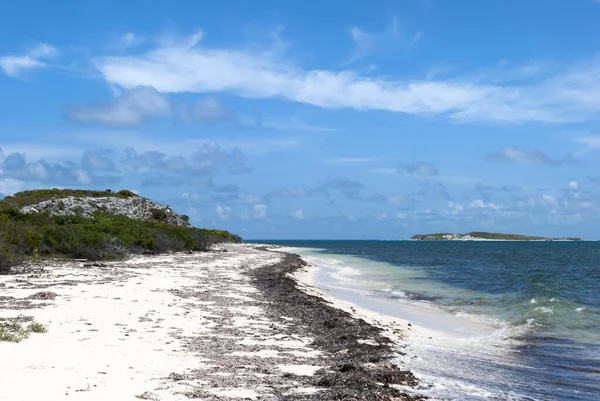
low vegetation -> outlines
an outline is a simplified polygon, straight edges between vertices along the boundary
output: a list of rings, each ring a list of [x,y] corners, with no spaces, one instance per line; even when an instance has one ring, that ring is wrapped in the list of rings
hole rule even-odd
[[[4,321],[0,321],[0,342],[19,342],[29,337],[30,333],[34,332],[37,333],[45,333],[49,330],[42,324],[37,322],[33,322],[26,326],[24,326],[20,323],[15,321],[10,322]]]
[[[27,326],[27,330],[30,332],[41,333],[45,333],[49,330],[42,324],[37,322],[32,322]]]
[[[109,192],[98,191],[58,190],[46,190],[26,191],[0,201],[0,273],[8,273],[12,267],[27,260],[52,257],[79,258],[91,260],[120,260],[133,253],[153,254],[171,251],[206,251],[212,244],[226,242],[240,242],[242,238],[225,231],[173,225],[166,223],[162,211],[157,211],[155,221],[142,221],[119,215],[108,214],[98,210],[91,219],[76,215],[62,216],[45,213],[25,214],[20,212],[20,208],[54,197],[81,196],[101,197],[105,196],[126,197],[138,196],[129,191]]]

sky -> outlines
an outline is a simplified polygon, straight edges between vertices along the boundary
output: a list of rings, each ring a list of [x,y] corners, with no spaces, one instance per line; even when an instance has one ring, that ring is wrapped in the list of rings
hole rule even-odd
[[[247,239],[406,239],[417,233],[487,231],[600,239],[600,210],[600,0],[493,0],[313,1],[60,1],[0,1],[0,196],[35,188],[129,189],[188,215],[195,226],[227,229]]]

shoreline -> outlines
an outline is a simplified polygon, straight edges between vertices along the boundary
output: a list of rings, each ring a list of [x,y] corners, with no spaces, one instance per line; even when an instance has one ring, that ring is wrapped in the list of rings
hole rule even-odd
[[[6,322],[33,319],[49,328],[47,333],[35,333],[20,343],[0,342],[0,354],[12,363],[0,367],[0,374],[7,383],[0,391],[0,400],[22,401],[41,398],[88,400],[120,399],[175,400],[187,399],[224,400],[254,399],[319,400],[349,399],[364,400],[418,400],[422,397],[404,394],[395,386],[415,386],[417,382],[413,375],[389,362],[401,352],[394,339],[399,339],[406,330],[377,327],[351,309],[345,310],[337,303],[316,294],[307,294],[308,286],[293,276],[307,265],[298,255],[283,253],[269,245],[229,244],[207,253],[134,256],[129,261],[85,264],[80,262],[47,263],[42,273],[0,276],[0,319]],[[54,294],[49,299],[34,298],[41,292]]]

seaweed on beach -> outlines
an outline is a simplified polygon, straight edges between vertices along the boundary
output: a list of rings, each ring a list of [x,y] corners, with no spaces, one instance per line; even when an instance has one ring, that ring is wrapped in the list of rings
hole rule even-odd
[[[282,262],[257,269],[251,273],[254,277],[254,283],[269,299],[268,310],[273,320],[281,320],[282,314],[293,319],[285,323],[293,326],[294,332],[315,338],[311,346],[324,352],[321,363],[326,363],[328,367],[317,372],[311,379],[311,385],[321,389],[318,394],[285,396],[281,399],[324,400],[420,400],[422,397],[402,393],[395,385],[414,386],[419,382],[410,371],[403,371],[389,361],[399,352],[394,349],[394,343],[388,338],[382,335],[382,330],[344,311],[332,307],[322,298],[310,295],[298,289],[296,283],[289,275],[306,264],[298,255],[286,254]],[[357,341],[366,338],[373,340],[367,343]]]

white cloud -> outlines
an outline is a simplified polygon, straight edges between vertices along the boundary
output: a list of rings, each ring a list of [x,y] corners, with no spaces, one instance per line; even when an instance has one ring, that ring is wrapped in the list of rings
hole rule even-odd
[[[14,179],[8,178],[0,178],[0,194],[7,196],[12,195],[17,192],[21,191],[23,188],[23,184],[19,181]],[[0,169],[0,176],[2,172]]]
[[[571,180],[568,184],[568,188],[574,191],[577,191],[579,189],[579,185],[578,181],[574,180]]]
[[[447,205],[447,209],[443,212],[446,214],[452,215],[453,216],[457,216],[463,213],[464,211],[464,206],[461,204],[457,202],[452,201],[448,201]]]
[[[384,220],[388,218],[388,217],[387,213],[383,212],[378,215],[377,219],[382,220]]]
[[[567,157],[561,160],[551,158],[550,156],[538,150],[526,150],[512,147],[508,147],[497,153],[488,154],[487,158],[491,161],[518,164],[538,164],[554,166],[558,166],[563,164],[572,163],[573,161],[571,157]]]
[[[252,206],[253,216],[258,219],[262,219],[266,217],[267,209],[267,205],[261,204],[257,204]]]
[[[215,210],[216,210],[217,214],[223,219],[227,219],[228,218],[231,211],[231,208],[226,206],[222,206],[218,205]]]
[[[305,218],[304,213],[302,209],[298,209],[290,213],[290,215],[293,219],[298,220],[302,220]]]
[[[96,65],[108,82],[127,88],[150,85],[162,92],[232,92],[248,98],[262,98],[281,97],[302,103],[328,108],[376,109],[409,113],[448,112],[454,109],[461,109],[485,96],[486,90],[468,84],[436,82],[395,82],[361,77],[349,71],[336,72],[323,70],[302,70],[264,55],[234,50],[217,50],[189,47],[176,46],[159,48],[138,56],[107,57],[96,60]]]
[[[585,146],[584,152],[586,151],[590,151],[600,149],[600,136],[589,135],[587,136],[580,137],[575,139],[575,142],[581,144]]]
[[[113,102],[109,103],[85,106],[75,106],[68,108],[66,114],[71,120],[84,123],[97,123],[116,126],[131,126],[138,125],[148,118],[159,116],[166,116],[170,114],[171,104],[168,98],[151,87],[138,87],[129,90]]]
[[[499,210],[502,208],[501,207],[495,204],[490,202],[486,203],[480,199],[477,199],[470,203],[469,208],[474,209],[486,209]]]
[[[600,59],[573,66],[554,76],[541,78],[535,77],[525,82],[506,84],[488,84],[466,78],[441,80],[395,79],[362,76],[352,71],[314,70],[300,68],[267,51],[262,52],[232,48],[209,48],[200,46],[201,33],[184,41],[166,42],[149,52],[132,55],[96,58],[94,63],[107,82],[126,88],[151,85],[161,92],[217,93],[222,92],[232,93],[249,98],[282,98],[323,108],[349,108],[361,110],[379,110],[415,114],[441,114],[460,121],[500,121],[518,123],[530,121],[559,122],[595,118],[600,107],[600,81],[596,78],[600,73]]]
[[[17,76],[22,71],[45,67],[48,65],[42,60],[58,56],[58,50],[54,47],[48,44],[42,43],[23,54],[19,55],[9,55],[0,57],[0,66],[6,75],[13,77]]]

